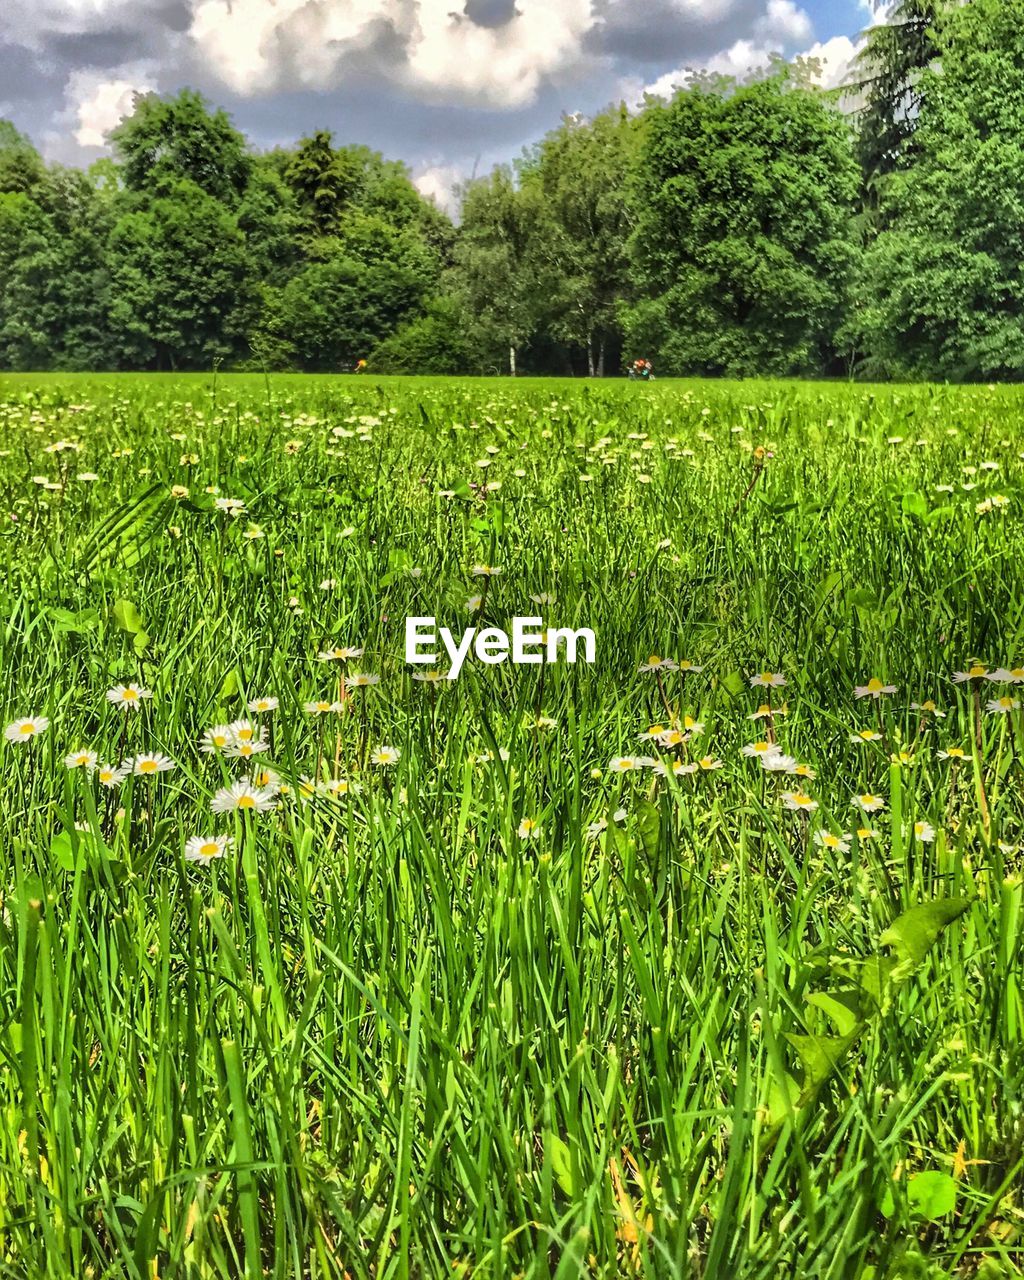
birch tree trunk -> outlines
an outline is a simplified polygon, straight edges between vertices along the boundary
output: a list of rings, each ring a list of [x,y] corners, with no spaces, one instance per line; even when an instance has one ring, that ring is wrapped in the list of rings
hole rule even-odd
[[[511,345],[509,351],[509,362],[510,376],[515,377],[517,376],[516,358],[516,349],[515,345]]]

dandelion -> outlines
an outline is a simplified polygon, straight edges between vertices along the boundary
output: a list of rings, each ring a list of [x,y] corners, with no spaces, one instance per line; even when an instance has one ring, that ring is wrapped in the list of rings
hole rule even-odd
[[[49,720],[45,717],[26,717],[13,722],[6,727],[4,735],[7,741],[14,743],[21,742],[27,742],[44,732],[49,726]]]
[[[107,701],[116,706],[124,712],[140,709],[143,701],[153,698],[152,692],[133,682],[126,684],[120,684],[107,691],[105,695]]]
[[[207,867],[212,861],[222,858],[234,844],[233,838],[228,836],[193,836],[186,842],[184,856],[187,861],[194,862]]]
[[[821,848],[840,853],[848,853],[850,848],[849,841],[853,838],[849,833],[838,835],[818,829],[814,834],[815,843]]]
[[[270,713],[278,709],[279,705],[279,698],[268,696],[258,698],[254,699],[247,704],[247,709],[252,713],[259,714]]]
[[[854,693],[855,697],[859,699],[867,697],[878,699],[883,695],[896,693],[896,685],[886,685],[876,677],[872,677],[866,685],[855,686]]]
[[[382,743],[370,752],[370,761],[375,765],[385,767],[393,766],[399,761],[401,754],[400,749]]]
[[[818,807],[818,803],[801,790],[784,792],[782,798],[784,806],[792,812],[814,812]]]
[[[986,702],[986,709],[989,713],[996,714],[1007,714],[1020,708],[1020,700],[1007,696],[1003,696]]]
[[[749,678],[750,687],[776,688],[785,686],[787,682],[785,675],[781,673],[763,672]]]
[[[234,736],[231,726],[226,724],[220,724],[207,729],[200,740],[199,750],[204,754],[213,754],[224,751],[234,740]]]
[[[541,829],[537,820],[530,818],[523,818],[517,829],[517,834],[520,839],[527,840],[535,839],[541,834]]]
[[[161,753],[142,753],[134,757],[130,762],[126,761],[122,767],[127,769],[130,763],[130,770],[136,776],[151,777],[163,772],[167,772],[175,768],[174,762],[168,757]]]
[[[211,801],[211,811],[215,814],[237,811],[242,812],[263,812],[273,808],[275,801],[275,793],[268,788],[260,788],[248,779],[240,779],[229,786],[217,790]]]
[[[66,756],[64,762],[67,770],[81,769],[91,773],[95,770],[98,763],[98,755],[95,751],[88,749],[82,749]]]

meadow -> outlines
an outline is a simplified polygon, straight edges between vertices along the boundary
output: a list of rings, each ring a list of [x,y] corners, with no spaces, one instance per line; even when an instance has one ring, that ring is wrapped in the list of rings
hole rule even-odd
[[[1024,1275],[1024,1059],[1020,976],[1024,823],[1024,392],[1011,388],[870,387],[833,384],[54,375],[0,379],[0,1278],[153,1280],[499,1277],[820,1277],[869,1280]],[[536,613],[549,625],[594,628],[595,664],[487,667],[470,658],[455,682],[404,663],[404,619],[432,614],[455,631]]]

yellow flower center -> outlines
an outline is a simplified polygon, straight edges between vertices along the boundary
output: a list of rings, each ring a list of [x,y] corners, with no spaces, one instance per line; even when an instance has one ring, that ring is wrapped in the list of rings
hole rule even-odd
[[[873,693],[881,691],[883,687],[882,681],[877,678],[871,678],[867,684],[868,691]]]
[[[138,697],[137,692],[133,689],[125,689],[122,695],[122,700],[127,702],[136,701]]]
[[[219,847],[217,843],[213,841],[206,841],[200,848],[200,854],[207,857],[215,856],[219,851]]]
[[[157,767],[155,761],[144,761],[140,763],[140,772],[143,774],[151,774],[157,771]]]
[[[255,799],[249,795],[244,795],[239,798],[237,807],[240,809],[250,809],[255,807]]]
[[[34,726],[30,723],[26,722],[20,726],[19,731],[22,736],[31,736],[34,730]]]
[[[982,677],[986,674],[987,668],[980,664],[975,664],[970,667],[968,675],[972,678],[978,678]]]

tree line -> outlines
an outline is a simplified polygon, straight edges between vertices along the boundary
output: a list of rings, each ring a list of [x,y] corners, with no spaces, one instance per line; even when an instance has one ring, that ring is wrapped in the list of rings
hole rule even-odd
[[[830,94],[815,88],[811,66],[778,64],[747,84],[695,74],[668,100],[648,99],[642,110],[610,109],[591,118],[568,117],[517,162],[463,185],[454,221],[418,193],[405,166],[320,130],[289,148],[255,153],[225,114],[188,89],[172,98],[145,95],[111,135],[112,155],[84,171],[45,163],[27,137],[0,121],[0,369],[182,370],[212,367],[338,371],[365,361],[372,371],[419,373],[619,373],[627,359],[650,357],[660,375],[774,375],[1015,380],[1024,370],[1024,0],[904,0],[869,35],[850,87]]]

